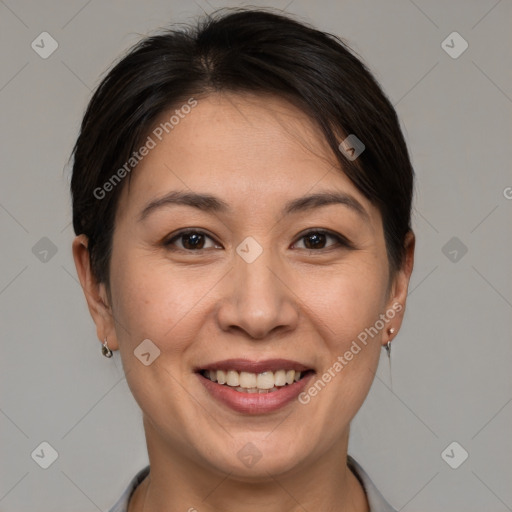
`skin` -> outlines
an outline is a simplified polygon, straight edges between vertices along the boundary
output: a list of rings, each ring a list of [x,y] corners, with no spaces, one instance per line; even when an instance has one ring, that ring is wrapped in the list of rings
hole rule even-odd
[[[110,349],[120,351],[128,385],[142,410],[151,471],[130,500],[129,512],[171,510],[236,511],[242,502],[244,512],[311,510],[361,512],[369,510],[364,490],[346,464],[350,423],[370,390],[382,346],[397,333],[402,322],[414,253],[414,234],[407,235],[405,265],[390,278],[381,215],[340,170],[329,148],[307,116],[281,99],[233,93],[200,98],[196,107],[141,161],[121,193],[114,233],[109,297],[105,283],[97,283],[90,269],[86,236],[80,235],[72,242],[76,267],[100,341],[107,337]],[[193,369],[223,359],[244,357],[253,360],[288,358],[308,365],[320,376],[348,349],[357,336],[397,302],[403,309],[306,405],[295,400],[276,412],[248,416],[225,407],[208,394]],[[153,211],[141,222],[137,218],[149,202],[174,190],[212,194],[227,202],[233,213],[208,212],[185,205],[169,205]],[[366,218],[344,204],[332,204],[283,216],[280,210],[287,201],[321,191],[343,191],[357,200],[368,214]],[[207,233],[202,250],[190,249],[190,239],[181,237],[168,247],[163,244],[182,228],[195,228]],[[133,354],[143,339],[151,339],[162,353],[153,363],[145,367]],[[329,236],[313,249],[305,232],[317,227],[345,236],[354,248],[341,245]],[[235,250],[247,236],[252,236],[264,251],[253,263],[246,263]],[[251,468],[242,464],[236,453],[251,441],[263,455]],[[155,124],[170,117],[168,112]]]

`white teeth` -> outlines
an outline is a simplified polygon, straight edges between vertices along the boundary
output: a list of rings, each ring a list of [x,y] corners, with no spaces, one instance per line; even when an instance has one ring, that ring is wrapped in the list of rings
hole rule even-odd
[[[270,389],[274,387],[275,379],[273,372],[265,372],[257,375],[257,387],[260,389],[265,390]]]
[[[252,373],[245,372],[241,372],[240,374],[239,381],[239,386],[246,388],[255,388],[257,385],[257,378],[256,374]]]
[[[226,381],[227,385],[234,387],[240,386],[239,385],[239,373],[233,370],[229,370],[227,373],[227,377]]]
[[[219,371],[210,371],[210,375],[216,373],[216,378],[218,383],[221,384],[225,384],[227,381],[227,377],[225,372],[221,370],[217,370]]]
[[[284,386],[286,383],[286,371],[284,370],[280,370],[276,372],[274,372],[274,376],[275,386]]]
[[[234,388],[238,391],[249,393],[263,393],[275,391],[280,387],[293,384],[301,379],[302,372],[293,370],[279,370],[275,372],[267,371],[258,374],[244,371],[240,372],[233,370],[206,370],[203,375],[213,381],[223,385],[227,385]]]
[[[255,388],[248,389],[243,387],[236,387],[235,389],[240,392],[246,393],[250,393],[267,394],[267,393],[276,391],[279,389],[276,387],[274,387],[268,390],[261,389]]]

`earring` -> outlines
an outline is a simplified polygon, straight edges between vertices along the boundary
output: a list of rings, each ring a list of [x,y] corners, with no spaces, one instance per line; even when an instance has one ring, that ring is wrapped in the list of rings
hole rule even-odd
[[[107,344],[107,338],[105,338],[105,340],[102,346],[102,352],[103,356],[108,357],[106,358],[111,358],[113,354],[111,350],[109,348]]]
[[[390,358],[391,348],[391,340],[388,340],[387,344],[383,347],[385,348],[387,352],[388,358]],[[395,332],[395,330],[394,328],[390,328],[389,330],[388,328],[388,334],[391,335]]]

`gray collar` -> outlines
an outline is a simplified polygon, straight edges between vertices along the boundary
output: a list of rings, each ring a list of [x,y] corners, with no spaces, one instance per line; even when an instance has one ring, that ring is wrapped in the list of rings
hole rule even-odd
[[[369,476],[359,464],[349,454],[347,457],[347,465],[352,471],[361,483],[366,493],[370,508],[370,512],[397,512],[385,499],[373,483]],[[151,467],[148,465],[137,473],[132,479],[128,486],[116,503],[108,512],[127,512],[129,500],[137,487],[149,473]]]
[[[361,466],[349,454],[347,457],[347,464],[363,486],[366,494],[370,509],[370,512],[397,512],[385,499],[375,485],[369,476]]]

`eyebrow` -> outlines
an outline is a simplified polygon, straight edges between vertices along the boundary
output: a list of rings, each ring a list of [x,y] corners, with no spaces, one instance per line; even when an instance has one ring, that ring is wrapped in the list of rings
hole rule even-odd
[[[166,206],[177,205],[184,205],[208,212],[221,213],[232,213],[232,209],[229,204],[219,198],[209,194],[202,194],[191,192],[172,191],[164,196],[153,200],[148,203],[141,212],[139,216],[139,222],[144,220],[151,213],[156,210]],[[321,192],[297,198],[286,203],[282,210],[282,215],[289,215],[294,213],[301,212],[333,204],[340,204],[346,206],[356,213],[366,221],[370,223],[370,217],[368,213],[361,203],[351,195],[343,192]]]

